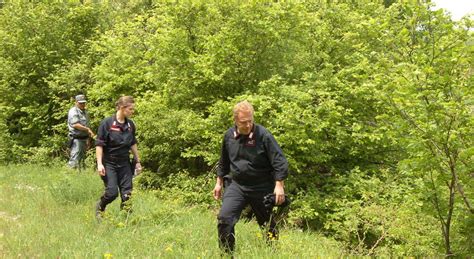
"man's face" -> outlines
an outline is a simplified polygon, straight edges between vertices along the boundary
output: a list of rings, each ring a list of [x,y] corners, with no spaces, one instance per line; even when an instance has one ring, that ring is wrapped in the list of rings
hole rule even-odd
[[[86,106],[86,103],[85,102],[81,103],[82,102],[76,102],[76,105],[79,109],[84,110]]]
[[[247,111],[240,111],[234,119],[235,123],[236,127],[237,125],[238,133],[240,134],[247,135],[251,132],[253,125],[253,120],[251,112]]]

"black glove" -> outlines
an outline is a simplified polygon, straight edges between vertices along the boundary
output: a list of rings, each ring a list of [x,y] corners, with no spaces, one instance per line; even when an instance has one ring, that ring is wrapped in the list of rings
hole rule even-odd
[[[291,201],[291,200],[286,194],[285,196],[285,200],[282,204],[278,205],[275,204],[276,200],[275,195],[274,193],[270,193],[265,196],[263,202],[266,209],[271,210],[274,206],[283,207],[290,205]]]

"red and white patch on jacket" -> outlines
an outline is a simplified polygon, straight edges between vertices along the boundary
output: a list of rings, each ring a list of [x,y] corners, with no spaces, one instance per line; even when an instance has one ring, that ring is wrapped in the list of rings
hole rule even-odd
[[[115,125],[112,125],[110,129],[112,131],[116,131],[120,132],[121,130],[121,128]]]

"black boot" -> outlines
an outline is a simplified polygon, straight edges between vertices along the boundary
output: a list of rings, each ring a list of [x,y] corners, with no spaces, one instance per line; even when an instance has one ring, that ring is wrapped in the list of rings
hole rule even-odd
[[[122,201],[120,207],[121,210],[129,214],[132,213],[132,205],[131,194],[125,194],[122,199]]]
[[[235,243],[235,238],[233,226],[230,226],[226,224],[219,224],[218,226],[218,230],[219,246],[222,252],[226,253],[224,254],[232,255],[234,251]]]

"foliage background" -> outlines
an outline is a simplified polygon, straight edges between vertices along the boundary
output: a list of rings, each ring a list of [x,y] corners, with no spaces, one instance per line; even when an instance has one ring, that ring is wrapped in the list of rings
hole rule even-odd
[[[76,94],[85,93],[89,99],[88,108],[95,129],[101,119],[112,114],[115,100],[122,95],[134,95],[138,102],[134,119],[138,126],[140,148],[147,174],[141,181],[143,188],[163,188],[163,182],[180,179],[173,188],[188,188],[197,195],[185,196],[195,203],[210,204],[193,185],[191,180],[209,177],[218,158],[221,135],[231,124],[231,106],[245,98],[254,104],[256,121],[269,129],[281,145],[290,163],[292,173],[286,188],[295,201],[287,220],[292,225],[334,237],[353,253],[375,255],[382,253],[400,256],[421,256],[443,254],[472,255],[474,227],[473,208],[474,110],[472,68],[473,58],[472,18],[454,22],[441,10],[431,11],[428,3],[397,3],[389,0],[382,3],[302,1],[294,2],[232,1],[106,1],[3,3],[0,11],[0,163],[48,163],[53,159],[64,162],[66,156],[66,116]],[[190,186],[179,185],[183,180],[188,178]]]

